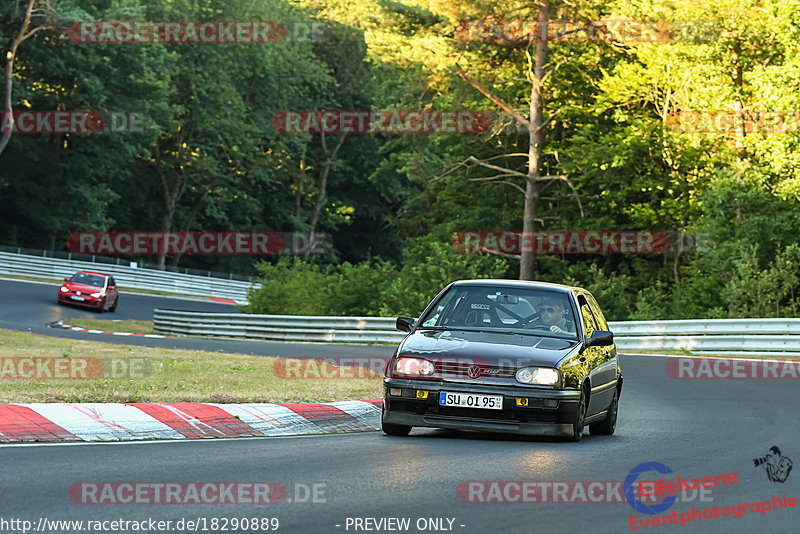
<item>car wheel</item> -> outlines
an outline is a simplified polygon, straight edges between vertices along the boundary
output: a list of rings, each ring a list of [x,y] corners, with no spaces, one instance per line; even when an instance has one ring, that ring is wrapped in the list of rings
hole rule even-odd
[[[613,435],[615,431],[618,409],[618,397],[619,393],[616,389],[614,395],[605,418],[602,422],[590,425],[590,432],[594,435]]]
[[[382,431],[386,434],[392,436],[407,436],[410,432],[412,428],[411,426],[388,423],[384,420],[386,411],[385,413],[386,408],[384,406],[382,409]]]
[[[105,310],[106,301],[105,298],[103,298],[98,309],[98,313],[103,313]]]
[[[573,424],[573,435],[571,440],[575,442],[581,441],[585,425],[586,405],[586,397],[585,387],[582,388],[577,410]]]
[[[384,422],[382,425],[382,431],[386,434],[392,436],[408,436],[412,428],[411,426],[394,424]]]
[[[110,312],[115,312],[117,308],[119,300],[119,296],[117,296],[114,302],[114,303],[109,309]]]

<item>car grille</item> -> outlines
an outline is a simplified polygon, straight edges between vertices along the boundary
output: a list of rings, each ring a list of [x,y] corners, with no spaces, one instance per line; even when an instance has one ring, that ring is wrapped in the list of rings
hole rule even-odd
[[[483,364],[476,364],[468,362],[448,362],[435,362],[435,372],[441,376],[477,378],[489,377],[496,378],[514,378],[516,371],[515,367],[499,366],[494,366]]]

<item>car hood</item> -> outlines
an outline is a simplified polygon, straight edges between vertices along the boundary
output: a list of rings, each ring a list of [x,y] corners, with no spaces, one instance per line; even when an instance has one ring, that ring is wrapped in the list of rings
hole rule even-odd
[[[531,365],[555,367],[558,362],[577,346],[578,341],[560,338],[531,335],[477,332],[453,330],[442,331],[420,330],[407,336],[398,349],[398,356],[414,356],[436,361],[464,361],[495,366],[519,366]]]
[[[97,292],[102,292],[104,288],[100,287],[94,286],[72,282],[64,282],[63,286],[65,286],[71,291],[78,291],[89,294]]]

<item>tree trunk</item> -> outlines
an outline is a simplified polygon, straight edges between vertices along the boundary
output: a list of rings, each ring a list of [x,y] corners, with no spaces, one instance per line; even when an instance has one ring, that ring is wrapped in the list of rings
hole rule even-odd
[[[326,200],[327,180],[330,169],[337,154],[343,143],[346,133],[341,134],[334,148],[329,153],[326,145],[324,133],[321,138],[324,159],[321,165],[317,185],[317,198],[311,216],[309,225],[311,234],[309,237],[308,247],[305,251],[303,257],[304,261],[308,261],[313,247],[314,237],[320,214]]]
[[[210,191],[211,186],[206,186],[201,196],[194,205],[184,227],[183,232],[187,233],[190,232],[193,225],[202,206]],[[182,256],[182,252],[180,250],[174,257],[171,263],[173,267],[177,267]]]
[[[12,104],[13,70],[14,62],[19,45],[25,40],[37,32],[46,28],[43,26],[38,27],[28,32],[34,5],[37,0],[29,0],[21,28],[14,38],[10,49],[6,55],[5,78],[5,92],[4,111],[6,114],[5,120],[2,124],[10,126],[7,130],[3,130],[0,139],[0,156],[8,144],[14,127],[14,121]]]
[[[180,169],[174,172],[175,179],[172,188],[169,186],[160,153],[158,140],[154,140],[155,163],[161,180],[164,197],[165,209],[162,219],[161,231],[165,234],[171,231],[174,217],[176,211],[177,205],[185,190],[187,179],[182,165],[180,165]],[[163,270],[165,265],[166,249],[162,235],[161,245],[157,257],[157,268]],[[183,137],[179,135],[178,142],[178,162],[183,161]]]
[[[742,103],[743,77],[743,69],[740,58],[741,52],[741,43],[737,37],[732,46],[732,58],[733,62],[731,75],[736,94],[734,105],[734,109],[735,139],[737,155],[737,160],[741,162],[745,158],[744,137],[748,134],[747,127],[748,122],[745,116]]]
[[[534,74],[531,89],[530,108],[528,165],[524,200],[523,235],[534,232],[536,220],[538,217],[540,168],[542,152],[541,118],[542,114],[542,83],[544,76],[544,68],[547,58],[547,36],[548,0],[544,0],[539,6],[538,13],[539,27],[543,29],[537,40]],[[536,259],[535,252],[522,250],[519,280],[533,280],[534,276]]]

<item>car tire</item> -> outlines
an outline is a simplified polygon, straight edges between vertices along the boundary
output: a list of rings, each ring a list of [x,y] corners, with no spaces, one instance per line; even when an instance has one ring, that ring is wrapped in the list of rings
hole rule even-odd
[[[405,425],[401,425],[382,422],[382,431],[386,434],[392,436],[408,436],[412,428],[411,426]]]
[[[581,390],[581,394],[578,403],[578,407],[576,411],[575,418],[572,424],[573,428],[573,434],[570,441],[577,442],[581,441],[585,424],[585,420],[587,404],[586,399],[587,399],[586,390],[584,386]]]
[[[105,298],[103,298],[98,309],[98,313],[103,313],[105,310],[105,306],[106,302]]]
[[[384,405],[382,408],[382,415],[381,419],[382,425],[382,431],[386,434],[392,436],[406,436],[411,432],[412,426],[395,424],[385,422],[386,408]]]
[[[109,312],[115,312],[117,309],[118,304],[119,300],[119,296],[117,296],[115,300],[113,305],[109,308]]]
[[[605,418],[602,422],[590,425],[590,431],[592,435],[613,435],[615,431],[618,409],[618,400],[619,394],[618,390],[615,390],[614,396]]]

